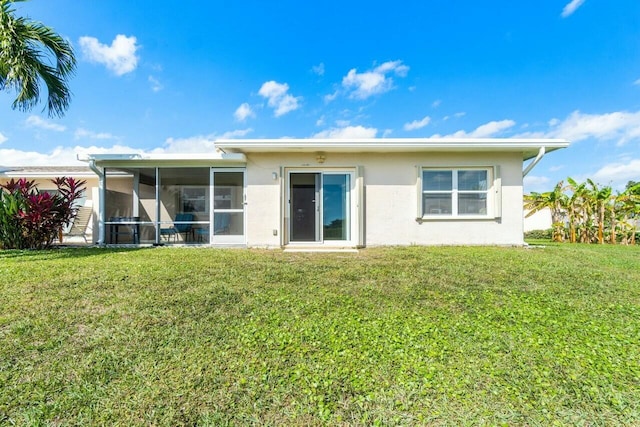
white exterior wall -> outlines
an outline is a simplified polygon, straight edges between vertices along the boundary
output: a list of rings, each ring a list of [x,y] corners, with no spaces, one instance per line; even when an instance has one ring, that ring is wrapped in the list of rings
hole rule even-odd
[[[282,203],[281,187],[284,192],[283,181],[284,177],[281,177],[280,164],[278,158],[266,158],[262,156],[248,157],[246,173],[246,198],[245,213],[246,225],[245,229],[247,245],[251,247],[281,247],[282,228],[281,209]],[[276,179],[273,179],[273,173],[276,173]]]
[[[284,200],[286,193],[284,168],[308,169],[314,171],[335,168],[353,169],[360,165],[364,173],[364,246],[417,244],[426,245],[523,245],[522,170],[522,155],[518,153],[323,153],[325,161],[321,164],[316,161],[317,153],[247,153],[247,178],[246,233],[248,246],[277,247],[287,243],[284,233],[283,211],[288,208]],[[501,214],[500,218],[478,219],[449,219],[445,218],[417,220],[420,198],[418,184],[418,167],[492,167],[499,166],[501,186]],[[492,209],[496,188],[491,187],[489,203]],[[357,195],[353,194],[352,200],[357,200]],[[275,171],[277,179],[272,179]]]

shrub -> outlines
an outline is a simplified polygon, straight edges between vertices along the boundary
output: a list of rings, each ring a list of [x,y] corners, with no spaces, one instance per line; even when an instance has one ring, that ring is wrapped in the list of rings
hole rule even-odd
[[[29,181],[23,178],[16,180],[12,179],[7,183],[0,186],[0,248],[9,249],[42,249],[50,246],[63,228],[73,220],[77,213],[76,201],[84,194],[86,181],[77,181],[69,176],[51,180],[57,186],[57,194],[52,194],[38,191],[33,181]]]
[[[552,238],[552,229],[547,229],[545,230],[532,230],[524,233],[524,237],[527,239],[546,239],[551,240]]]

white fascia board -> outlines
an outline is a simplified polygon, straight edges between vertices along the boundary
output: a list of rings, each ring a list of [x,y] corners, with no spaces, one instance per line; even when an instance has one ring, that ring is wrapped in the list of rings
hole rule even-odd
[[[5,173],[0,173],[0,176],[4,176],[8,178],[40,178],[47,179],[57,177],[91,178],[96,176],[92,171],[83,172],[61,171],[53,173],[39,172],[20,172],[18,171],[14,172],[10,171]]]
[[[97,166],[122,167],[144,166],[148,167],[159,166],[193,166],[214,165],[218,164],[225,165],[233,164],[242,165],[246,164],[246,156],[242,153],[227,153],[219,152],[211,153],[178,153],[146,154],[142,153],[128,154],[91,154],[78,156],[78,160],[89,162],[94,161]]]
[[[522,152],[524,158],[535,157],[540,147],[544,146],[548,152],[567,147],[570,142],[560,139],[489,138],[471,138],[467,139],[451,138],[396,138],[374,139],[311,139],[232,139],[215,141],[216,147],[225,151],[242,153],[259,152],[310,152],[321,151],[344,152],[410,152],[421,151],[446,152],[450,151],[469,152],[487,151],[492,152]]]

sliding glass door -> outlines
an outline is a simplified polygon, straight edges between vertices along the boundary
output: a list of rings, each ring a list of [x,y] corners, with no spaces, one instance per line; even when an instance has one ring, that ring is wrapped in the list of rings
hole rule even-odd
[[[308,243],[351,244],[352,234],[352,214],[353,208],[352,197],[353,173],[340,171],[322,171],[318,172],[289,172],[289,243]]]

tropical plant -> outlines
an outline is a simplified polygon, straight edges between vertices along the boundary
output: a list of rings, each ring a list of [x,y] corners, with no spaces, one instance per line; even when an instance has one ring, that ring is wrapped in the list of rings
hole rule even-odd
[[[41,192],[35,187],[34,182],[23,179],[16,180],[12,179],[7,183],[0,186],[0,248],[9,249],[42,249],[50,246],[63,228],[73,220],[77,213],[76,201],[83,196],[85,181],[77,181],[72,178],[63,177],[52,180],[58,189],[54,195],[49,192]]]
[[[612,194],[612,188],[608,186],[600,187],[590,179],[587,179],[587,182],[590,187],[590,194],[591,202],[595,208],[597,222],[597,240],[599,244],[604,244],[604,231],[605,217],[607,206],[610,202]]]
[[[568,185],[564,187],[562,181],[557,184],[553,191],[542,193],[533,193],[525,196],[525,209],[529,210],[527,217],[544,208],[550,209],[552,216],[554,241],[562,241],[567,234],[570,242],[593,243],[610,243],[635,244],[637,227],[640,216],[640,184],[633,181],[628,182],[625,191],[614,193],[610,186],[601,186],[590,179],[580,183],[569,177],[567,181]]]
[[[567,197],[564,193],[563,181],[560,181],[556,186],[553,191],[542,193],[537,193],[533,192],[529,195],[525,195],[525,209],[529,211],[527,217],[532,215],[539,211],[547,208],[551,211],[553,232],[553,240],[559,242],[564,241],[564,221],[566,210]]]
[[[580,209],[581,203],[584,199],[585,185],[584,183],[578,183],[569,176],[566,181],[569,183],[569,189],[573,192],[567,203],[567,211],[569,226],[569,241],[574,244],[577,240],[577,234],[581,217],[582,219],[582,213]]]
[[[42,24],[23,17],[17,17],[12,7],[14,3],[26,0],[0,0],[0,90],[11,89],[18,93],[11,107],[23,111],[29,111],[40,102],[40,87],[44,82],[48,92],[46,109],[49,116],[63,116],[69,106],[71,95],[67,82],[75,71],[76,61],[74,53],[70,44],[50,28]]]

